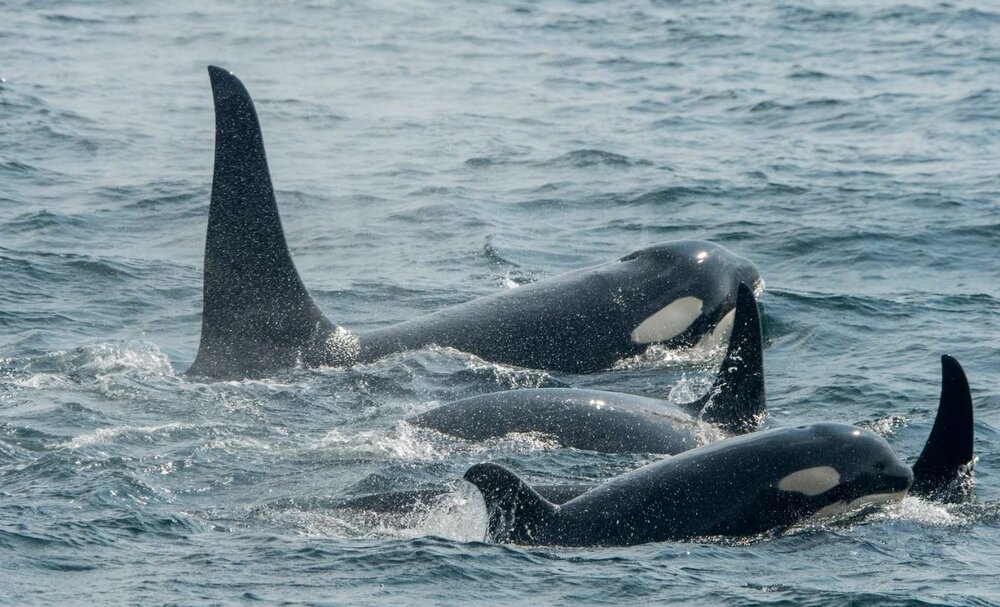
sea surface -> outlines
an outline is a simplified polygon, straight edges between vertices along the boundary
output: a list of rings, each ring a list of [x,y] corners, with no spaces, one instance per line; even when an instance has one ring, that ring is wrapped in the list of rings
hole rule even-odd
[[[0,5],[0,599],[4,605],[408,605],[1000,605],[1000,5],[995,1],[531,1],[81,2],[13,0]],[[873,428],[912,460],[928,435],[939,393],[941,353],[958,357],[968,372],[976,408],[976,498],[971,504],[943,505],[913,498],[870,514],[749,538],[593,550],[504,546],[486,542],[483,502],[460,477],[471,463],[500,461],[532,481],[598,481],[659,458],[655,453],[617,456],[556,448],[545,436],[515,436],[482,444],[451,439],[406,425],[403,418],[460,397],[525,386],[593,387],[684,400],[708,387],[721,351],[655,351],[602,373],[578,376],[507,367],[441,347],[400,354],[363,366],[292,371],[264,380],[198,384],[182,376],[197,351],[201,314],[202,258],[212,172],[214,128],[208,64],[222,65],[241,77],[256,100],[288,242],[306,284],[330,319],[354,329],[376,328],[673,239],[712,239],[756,261],[763,275],[769,426],[836,420]],[[453,487],[446,498],[403,517],[349,512],[337,506],[351,496],[435,486]]]

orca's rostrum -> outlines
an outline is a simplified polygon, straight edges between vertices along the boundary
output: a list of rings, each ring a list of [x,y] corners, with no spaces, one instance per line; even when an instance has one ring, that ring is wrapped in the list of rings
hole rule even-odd
[[[297,366],[343,365],[375,360],[391,353],[435,345],[455,348],[493,362],[555,371],[590,372],[609,367],[622,358],[638,354],[654,343],[670,346],[691,346],[707,335],[724,333],[731,321],[738,287],[742,282],[757,288],[762,284],[755,264],[719,245],[702,241],[668,242],[640,249],[615,261],[553,277],[365,333],[353,333],[328,320],[311,299],[291,259],[279,216],[254,103],[242,83],[225,69],[210,67],[216,118],[215,164],[205,252],[202,330],[199,351],[187,375],[215,379],[259,377]]]

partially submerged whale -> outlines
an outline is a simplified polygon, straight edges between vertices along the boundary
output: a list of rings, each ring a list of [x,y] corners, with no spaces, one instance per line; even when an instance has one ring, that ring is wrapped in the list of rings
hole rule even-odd
[[[474,396],[447,404],[410,418],[409,423],[468,440],[482,440],[514,433],[542,432],[562,446],[608,453],[629,452],[675,454],[697,447],[713,431],[704,424],[713,424],[727,434],[741,434],[757,429],[765,414],[765,393],[763,371],[761,321],[751,287],[741,284],[738,290],[736,309],[727,350],[712,388],[702,397],[680,406],[665,400],[607,391],[560,388],[513,390]]]
[[[494,362],[554,371],[589,372],[606,368],[622,358],[642,353],[649,345],[688,346],[713,333],[718,335],[728,329],[739,283],[763,288],[755,264],[719,245],[701,241],[666,242],[641,249],[614,261],[558,276],[457,305],[435,313],[362,334],[353,333],[328,320],[311,299],[290,257],[277,209],[257,115],[252,100],[242,83],[225,69],[209,67],[215,105],[216,127],[215,164],[205,252],[202,330],[198,354],[187,375],[215,379],[258,377],[297,366],[343,365],[375,360],[391,353],[437,345],[451,347]]]
[[[717,536],[748,536],[786,527],[811,517],[830,515],[868,504],[901,499],[911,487],[928,496],[945,490],[970,470],[972,459],[972,403],[964,373],[954,358],[942,357],[943,374],[942,395],[935,424],[925,447],[912,469],[901,460],[884,439],[867,430],[846,424],[824,423],[769,430],[723,440],[631,471],[560,505],[550,502],[510,471],[495,464],[474,465],[463,476],[482,492],[489,514],[488,536],[492,541],[530,545],[613,546]]]

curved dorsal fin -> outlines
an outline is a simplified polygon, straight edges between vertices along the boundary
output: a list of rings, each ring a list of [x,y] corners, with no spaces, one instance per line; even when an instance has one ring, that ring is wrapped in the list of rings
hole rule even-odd
[[[546,525],[557,512],[557,507],[544,499],[515,474],[503,467],[495,464],[486,463],[472,466],[464,475],[464,479],[474,484],[482,493],[489,515],[489,537],[495,542],[525,544],[538,543]]]
[[[212,66],[208,68],[213,91],[216,123],[215,164],[205,252],[202,331],[198,355],[186,374],[214,378],[238,378],[258,376],[289,367],[323,349],[319,344],[335,328],[319,311],[303,285],[287,247],[274,195],[258,120],[252,99],[239,79],[224,69]]]
[[[763,340],[760,315],[752,289],[744,283],[738,286],[736,309],[731,333],[726,353],[712,387],[705,396],[684,406],[704,420],[722,426],[728,433],[739,434],[751,431],[758,426],[766,409],[766,399],[763,368]]]
[[[951,356],[943,355],[942,360],[942,385],[939,405],[934,424],[928,439],[919,457],[913,466],[914,482],[911,491],[918,494],[947,499],[959,498],[950,494],[949,490],[955,486],[973,460],[974,425],[972,398],[967,378],[959,362]]]

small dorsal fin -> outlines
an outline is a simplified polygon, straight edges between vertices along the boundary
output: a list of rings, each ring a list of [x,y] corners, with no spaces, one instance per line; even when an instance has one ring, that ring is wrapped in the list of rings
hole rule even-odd
[[[529,544],[537,543],[544,532],[545,527],[557,513],[557,507],[544,499],[515,474],[500,465],[485,463],[472,466],[464,475],[464,479],[475,485],[482,493],[489,515],[489,537],[494,541],[502,543]]]
[[[763,338],[759,311],[752,289],[744,283],[738,286],[736,309],[727,350],[712,388],[703,397],[683,406],[694,413],[699,414],[703,420],[720,426],[731,434],[741,434],[754,430],[759,424],[766,409],[766,399],[763,368]]]
[[[913,468],[914,482],[911,490],[917,494],[950,500],[955,492],[951,491],[968,469],[974,457],[973,449],[974,435],[973,403],[967,378],[959,362],[951,356],[943,355],[942,360],[942,383],[940,401],[934,424],[928,439]]]
[[[199,352],[187,375],[221,379],[253,377],[289,367],[323,349],[318,345],[335,328],[319,311],[303,285],[287,247],[274,195],[259,124],[252,99],[239,79],[226,70],[211,65],[209,72],[214,96],[216,124],[215,163],[205,253],[202,330]]]

